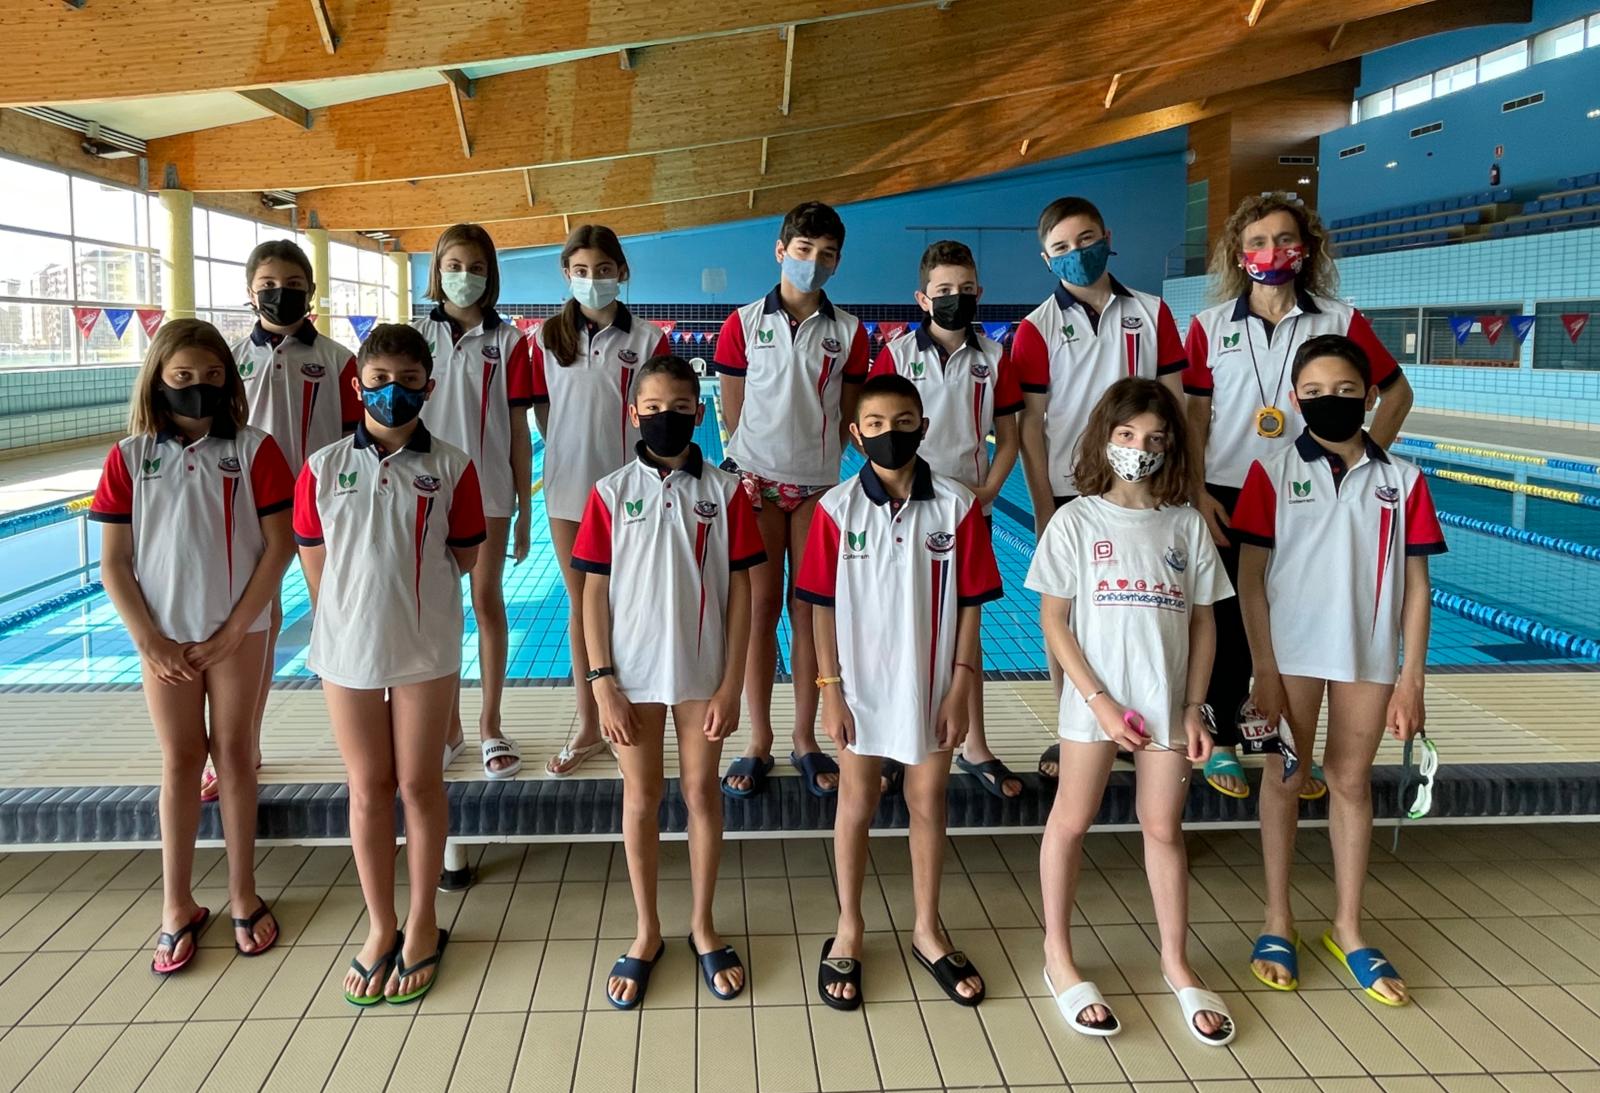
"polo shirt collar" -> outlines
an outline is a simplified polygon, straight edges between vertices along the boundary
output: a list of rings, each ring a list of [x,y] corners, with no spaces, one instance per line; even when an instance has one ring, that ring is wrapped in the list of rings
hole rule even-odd
[[[422,421],[418,420],[415,428],[404,447],[405,450],[423,454],[431,452],[431,435]],[[354,449],[361,450],[371,447],[380,447],[379,442],[368,432],[364,417],[356,426],[354,437]]]
[[[773,288],[764,299],[763,314],[771,314],[783,311],[781,283]],[[835,311],[826,293],[821,292],[819,302],[819,313],[832,322],[835,318]]]
[[[497,311],[490,309],[485,311],[483,318],[480,325],[483,332],[489,332],[501,325],[504,321]],[[441,304],[436,304],[429,314],[429,320],[433,322],[449,324],[451,319]]]
[[[692,442],[689,446],[687,460],[682,467],[672,467],[660,461],[650,453],[643,439],[636,442],[635,452],[640,462],[658,473],[670,473],[680,470],[696,479],[701,478],[704,464],[703,454],[698,445]]]
[[[218,415],[213,418],[211,429],[203,439],[231,440],[237,436],[237,428],[232,420],[226,416]],[[183,434],[169,423],[158,431],[156,438],[158,445],[174,439],[181,444],[188,443]]]
[[[623,302],[619,300],[610,326],[624,333],[631,333],[632,323],[631,313]]]
[[[1063,312],[1075,306],[1087,310],[1081,301],[1069,291],[1063,283],[1058,280],[1055,285],[1054,298]],[[1132,292],[1112,275],[1109,279],[1113,297],[1132,297]]]
[[[916,343],[919,351],[925,352],[935,348],[936,344],[930,332],[932,321],[931,316],[925,316],[923,322],[918,326],[915,332]],[[976,349],[980,347],[976,324],[969,324],[965,334],[965,347]]]
[[[873,464],[869,461],[864,462],[858,477],[867,498],[876,505],[885,505],[892,500],[875,471]],[[936,495],[934,490],[931,467],[919,457],[917,457],[909,500],[926,501],[935,499]]]
[[[1308,463],[1327,458],[1331,453],[1314,438],[1308,429],[1304,429],[1295,442],[1297,451],[1302,459]],[[1370,461],[1387,464],[1391,461],[1386,451],[1373,440],[1370,435],[1363,431],[1366,458]]]
[[[1243,322],[1252,314],[1249,305],[1250,293],[1248,289],[1237,299],[1230,321],[1237,322]],[[1312,296],[1303,290],[1297,288],[1296,297],[1298,310],[1304,314],[1313,315],[1322,313]]]
[[[308,317],[301,322],[300,326],[287,337],[293,337],[308,346],[314,344],[318,336],[318,332],[312,320]],[[258,320],[254,325],[250,337],[251,342],[258,347],[274,344],[274,339],[281,337],[266,330]]]

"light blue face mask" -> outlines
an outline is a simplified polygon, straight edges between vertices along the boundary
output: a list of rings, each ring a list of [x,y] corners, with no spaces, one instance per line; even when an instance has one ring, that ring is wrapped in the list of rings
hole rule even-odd
[[[821,290],[823,286],[832,276],[834,269],[822,265],[815,260],[804,260],[785,255],[782,260],[782,276],[798,291],[805,293]]]
[[[1049,267],[1059,280],[1078,287],[1086,287],[1095,283],[1104,273],[1112,253],[1108,239],[1102,239],[1092,245],[1053,256],[1049,260]]]

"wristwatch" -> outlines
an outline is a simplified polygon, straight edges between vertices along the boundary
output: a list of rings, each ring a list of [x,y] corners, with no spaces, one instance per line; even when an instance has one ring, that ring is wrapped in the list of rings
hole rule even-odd
[[[586,681],[592,683],[603,677],[610,677],[615,675],[615,671],[613,667],[603,667],[595,668],[586,673],[585,677]]]

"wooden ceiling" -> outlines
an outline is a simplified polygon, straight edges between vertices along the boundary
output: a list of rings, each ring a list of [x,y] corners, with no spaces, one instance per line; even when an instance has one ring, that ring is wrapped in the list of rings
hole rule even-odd
[[[1141,0],[1042,3],[1038,0],[701,0],[689,5],[640,0],[212,0],[92,0],[80,9],[58,0],[27,0],[6,16],[8,63],[0,68],[0,106],[70,104],[186,92],[235,92],[284,107],[266,119],[178,134],[149,142],[151,178],[174,167],[181,187],[198,191],[299,190],[301,212],[329,229],[390,231],[407,250],[428,249],[441,227],[464,219],[488,222],[503,247],[560,242],[573,218],[602,219],[626,235],[778,213],[806,196],[841,202],[923,189],[1226,114],[1253,110],[1302,90],[1352,93],[1364,53],[1443,30],[1531,18],[1531,0]],[[350,102],[305,113],[294,104],[295,82],[436,69],[439,85]],[[467,82],[460,67],[578,52],[588,54]]]

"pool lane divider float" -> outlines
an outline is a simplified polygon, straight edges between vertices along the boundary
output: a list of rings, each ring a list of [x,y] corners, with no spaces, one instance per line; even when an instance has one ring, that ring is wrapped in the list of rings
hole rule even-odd
[[[1508,611],[1483,604],[1471,598],[1433,588],[1431,599],[1435,607],[1516,639],[1548,649],[1562,657],[1600,663],[1600,641],[1546,625]]]
[[[1413,437],[1402,437],[1395,442],[1397,446],[1419,448],[1519,463],[1585,474],[1600,476],[1600,464],[1551,456],[1542,456]]]
[[[27,510],[0,518],[0,539],[14,535],[63,522],[87,511],[92,501],[92,494],[85,494],[62,503],[58,503]]]
[[[1419,467],[1425,475],[1453,481],[1594,508],[1600,508],[1600,496],[1583,493],[1579,491],[1540,486],[1465,472],[1426,467]]]
[[[1600,546],[1593,546],[1549,535],[1534,532],[1488,521],[1447,512],[1437,512],[1441,524],[1477,532],[1524,545],[1531,546],[1589,561],[1600,562]]]
[[[104,591],[102,583],[96,580],[34,604],[15,612],[0,617],[0,636],[40,619],[67,609]]]

